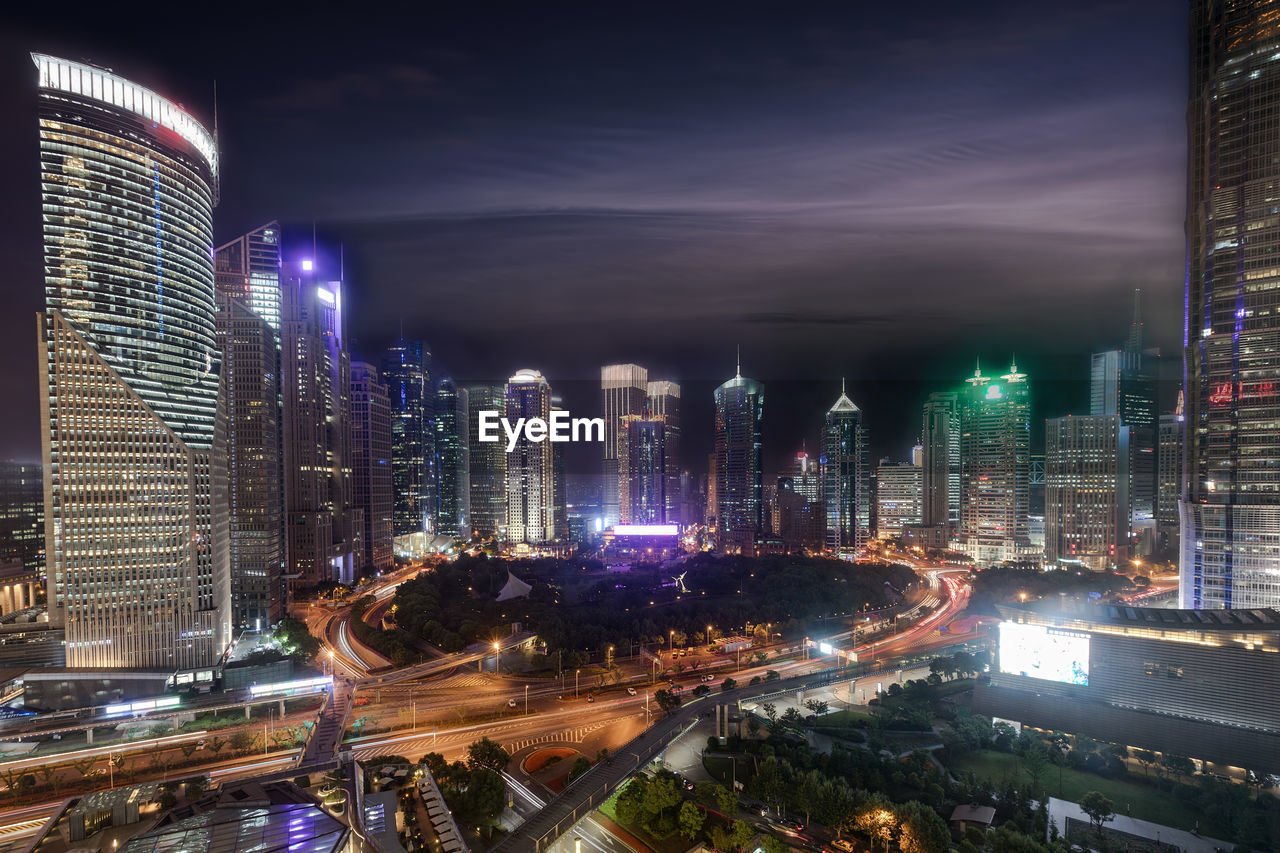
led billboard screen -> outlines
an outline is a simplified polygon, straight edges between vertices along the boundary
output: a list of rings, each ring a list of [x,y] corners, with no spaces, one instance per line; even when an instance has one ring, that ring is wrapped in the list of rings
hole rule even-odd
[[[1089,674],[1089,635],[1057,630],[1041,626],[1002,622],[999,633],[999,663],[1001,672],[1010,674],[1087,686]]]

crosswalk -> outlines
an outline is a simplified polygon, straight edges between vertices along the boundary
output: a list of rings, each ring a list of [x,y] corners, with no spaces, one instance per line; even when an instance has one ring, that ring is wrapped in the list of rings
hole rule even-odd
[[[522,739],[503,744],[503,748],[509,753],[513,755],[524,749],[541,744],[556,742],[581,743],[591,734],[617,721],[610,720],[550,733],[539,736]]]

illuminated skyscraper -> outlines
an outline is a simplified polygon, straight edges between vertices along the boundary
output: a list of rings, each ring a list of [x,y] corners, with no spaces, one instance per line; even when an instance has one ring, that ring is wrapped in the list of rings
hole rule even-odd
[[[438,463],[437,470],[437,529],[439,533],[465,539],[470,537],[469,507],[470,503],[469,485],[468,402],[467,390],[458,388],[452,379],[446,377],[441,379],[435,398],[435,446]]]
[[[838,553],[852,553],[871,537],[871,491],[867,444],[860,410],[846,394],[842,383],[841,395],[826,414],[822,432],[823,450],[822,458],[826,520],[827,547]]]
[[[715,414],[715,505],[717,549],[725,553],[755,554],[757,542],[765,530],[765,505],[763,492],[762,429],[764,386],[755,380],[742,377],[739,369],[735,377],[722,384],[714,392]]]
[[[665,523],[674,524],[684,524],[681,510],[682,504],[680,478],[680,445],[681,431],[680,408],[680,386],[673,380],[648,381],[647,416],[652,419],[661,419],[663,424],[663,463],[666,481],[664,485]]]
[[[1029,539],[1030,475],[1030,401],[1027,375],[1018,372],[1016,364],[999,380],[986,377],[978,370],[968,379],[960,403],[961,511],[957,545],[981,565],[1038,557],[1032,550]]]
[[[472,535],[481,539],[506,535],[507,494],[506,479],[507,456],[503,442],[480,442],[479,437],[479,412],[490,411],[505,414],[505,387],[501,385],[473,385],[466,388],[468,407],[467,424],[469,468],[470,522]]]
[[[548,542],[555,538],[554,445],[549,441],[536,442],[522,436],[511,451],[506,453],[506,537],[510,542],[536,544]],[[537,418],[550,422],[552,406],[550,385],[542,374],[535,370],[521,369],[509,379],[505,391],[505,416],[510,423]]]
[[[274,221],[216,249],[214,263],[217,304],[216,327],[225,392],[222,403],[226,411],[228,434],[226,459],[229,501],[229,549],[233,623],[236,628],[265,629],[282,618],[285,600],[283,576],[285,561],[283,517],[279,328],[280,324],[280,229]]]
[[[603,525],[607,527],[617,524],[621,518],[619,487],[618,438],[623,417],[642,417],[647,410],[649,387],[646,368],[633,364],[618,364],[601,367],[601,376],[605,437],[603,448],[603,492],[602,507]]]
[[[949,533],[954,533],[960,522],[960,436],[959,395],[955,392],[936,392],[930,394],[924,406],[922,436],[923,524],[931,526],[946,526]]]
[[[1128,557],[1130,500],[1127,492],[1132,481],[1128,469],[1132,457],[1129,449],[1130,429],[1117,414],[1052,418],[1046,421],[1045,458],[1045,558],[1048,563],[1081,565],[1095,571],[1103,571],[1124,564]]]
[[[1275,0],[1194,0],[1190,20],[1191,65],[1188,121],[1187,261],[1185,345],[1185,477],[1180,515],[1180,601],[1183,608],[1251,608],[1280,606],[1280,372],[1280,316],[1275,295],[1280,291],[1280,230],[1275,227],[1276,208],[1280,207],[1280,137],[1274,131],[1273,101],[1280,96],[1280,31]]]
[[[423,342],[402,339],[387,348],[381,363],[381,376],[388,388],[393,420],[393,474],[395,493],[395,536],[401,537],[432,530],[435,504],[433,472],[435,448],[434,421],[434,390],[430,374],[432,354]]]
[[[901,536],[908,525],[921,525],[923,471],[922,467],[911,462],[891,463],[885,461],[878,466],[876,474],[877,536],[884,538]]]
[[[358,529],[352,511],[350,360],[345,344],[344,299],[343,281],[322,278],[319,259],[304,259],[284,263],[282,293],[282,366],[287,560],[298,585],[307,586],[330,580],[350,582],[354,577]]]
[[[670,482],[666,468],[668,455],[665,448],[666,434],[665,423],[660,417],[648,418],[627,415],[622,420],[618,441],[621,522],[625,524],[668,524],[668,504],[666,492]]]
[[[4,460],[0,465],[0,563],[20,562],[27,570],[42,574],[45,567],[45,543],[43,474],[40,464]]]
[[[1178,406],[1174,412],[1161,415],[1159,425],[1158,460],[1158,484],[1156,513],[1159,545],[1163,548],[1177,545],[1179,536],[1178,507],[1182,484],[1183,460],[1183,436],[1184,420],[1180,393]]]
[[[354,362],[351,367],[352,459],[353,506],[362,525],[357,569],[373,566],[381,572],[393,568],[393,526],[394,504],[392,466],[392,418],[386,385],[382,383],[374,366],[363,362]]]
[[[231,624],[224,467],[214,462],[224,450],[225,424],[219,414],[211,212],[216,200],[218,161],[213,137],[178,105],[119,76],[84,64],[37,54],[46,313],[39,316],[43,466],[49,475],[44,492],[50,620],[65,627],[66,665],[73,667],[133,667],[186,670],[213,666],[229,643]]]

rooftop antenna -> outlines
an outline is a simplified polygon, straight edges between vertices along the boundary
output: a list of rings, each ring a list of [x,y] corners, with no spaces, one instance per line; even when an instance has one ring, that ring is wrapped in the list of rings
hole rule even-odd
[[[841,395],[844,396],[846,395],[846,379],[842,375],[842,386]]]
[[[340,243],[340,271],[339,280],[345,283],[344,247],[344,243]]]
[[[737,347],[737,359],[736,374],[736,378],[741,378],[740,357],[740,343]]]

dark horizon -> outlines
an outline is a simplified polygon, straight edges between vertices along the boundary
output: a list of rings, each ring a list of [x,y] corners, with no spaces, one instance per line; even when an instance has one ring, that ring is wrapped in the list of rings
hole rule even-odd
[[[267,10],[255,18],[166,19],[163,28],[92,11],[55,20],[9,17],[0,40],[0,107],[11,119],[1,131],[0,249],[10,261],[1,353],[8,365],[0,392],[15,403],[0,429],[0,456],[39,456],[34,314],[43,307],[33,49],[88,58],[179,100],[210,125],[215,79],[223,170],[214,234],[220,243],[272,219],[318,230],[325,242],[344,246],[353,357],[371,361],[398,332],[428,341],[438,368],[462,382],[503,380],[519,367],[540,368],[575,413],[599,413],[599,365],[631,360],[684,388],[686,466],[697,472],[711,444],[711,389],[732,375],[739,345],[745,373],[766,383],[765,456],[771,471],[815,435],[843,377],[866,416],[873,456],[903,459],[916,438],[925,394],[958,387],[978,358],[988,370],[1003,370],[1012,355],[1031,376],[1035,419],[1084,410],[1089,353],[1124,343],[1134,286],[1143,288],[1147,341],[1163,350],[1164,408],[1171,404],[1181,363],[1186,8],[1163,2],[1102,2],[1052,9],[1000,2],[962,12],[940,3],[899,10],[828,7],[783,12],[763,6],[613,9],[567,4],[490,11],[441,7],[378,23]]]

